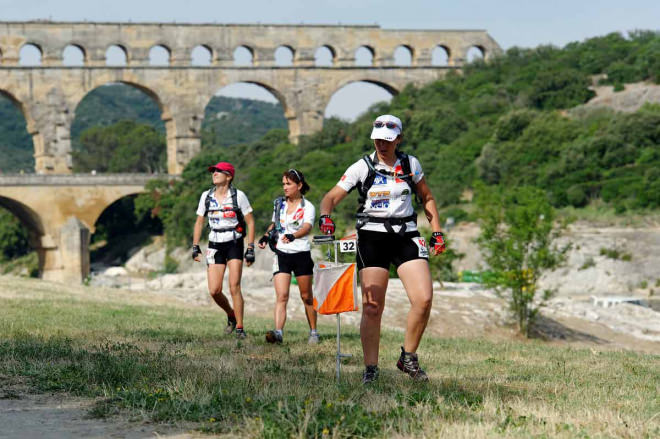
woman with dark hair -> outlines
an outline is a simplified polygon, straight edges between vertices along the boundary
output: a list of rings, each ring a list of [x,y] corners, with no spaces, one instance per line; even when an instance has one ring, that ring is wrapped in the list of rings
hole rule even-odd
[[[428,381],[427,374],[420,368],[416,352],[429,319],[433,296],[432,281],[428,262],[429,254],[437,255],[445,250],[444,236],[440,230],[440,224],[436,204],[424,177],[421,165],[417,158],[405,154],[397,149],[402,140],[402,121],[393,115],[381,115],[374,121],[371,136],[374,142],[374,152],[362,158],[349,167],[336,185],[326,194],[321,203],[319,225],[322,233],[333,234],[335,227],[330,215],[339,202],[353,189],[357,189],[360,196],[356,225],[357,233],[357,262],[363,299],[362,316],[360,331],[365,369],[362,383],[367,384],[377,380],[379,375],[378,364],[381,319],[384,307],[390,266],[394,265],[406,291],[411,305],[407,318],[407,326],[397,368],[417,381]],[[412,203],[413,196],[419,197],[431,227],[430,251],[417,229],[417,216]]]
[[[228,318],[224,333],[229,334],[235,330],[237,338],[244,339],[246,335],[243,325],[244,303],[240,285],[242,276],[243,258],[248,266],[255,262],[254,243],[254,220],[250,204],[245,194],[232,185],[235,173],[234,166],[226,162],[221,162],[207,168],[212,175],[213,186],[202,194],[199,201],[193,235],[192,259],[199,262],[202,252],[199,245],[206,217],[210,228],[206,259],[209,291],[216,304],[227,313]],[[225,268],[229,268],[229,287],[234,309],[222,292]],[[243,254],[246,232],[248,239],[247,248]]]
[[[284,196],[275,199],[272,221],[268,228],[267,232],[259,241],[258,246],[263,249],[268,245],[275,252],[273,268],[273,281],[276,293],[276,300],[274,313],[275,323],[275,328],[266,333],[266,340],[270,343],[282,343],[291,278],[291,272],[295,274],[302,300],[304,304],[306,316],[310,327],[309,344],[318,344],[319,338],[316,328],[317,315],[313,307],[312,278],[314,264],[311,257],[311,249],[309,240],[305,238],[311,231],[315,220],[315,209],[312,203],[305,199],[304,195],[310,188],[306,181],[302,172],[295,169],[289,169],[282,174],[282,183]]]

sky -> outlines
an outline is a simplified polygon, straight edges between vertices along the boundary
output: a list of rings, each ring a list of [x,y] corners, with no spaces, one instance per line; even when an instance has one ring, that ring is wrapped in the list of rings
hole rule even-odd
[[[505,50],[513,46],[532,47],[542,44],[564,45],[570,42],[617,31],[624,32],[637,29],[660,30],[660,0],[554,0],[550,1],[526,0],[435,0],[246,0],[242,1],[230,0],[129,0],[96,1],[92,0],[0,0],[0,21],[16,21],[47,19],[58,21],[109,21],[209,23],[356,24],[375,24],[387,29],[485,29]],[[379,87],[360,84],[345,87],[334,96],[326,110],[326,116],[335,115],[351,120],[372,103],[390,96]],[[236,85],[221,91],[222,95],[258,98],[273,101],[273,97],[253,86]]]

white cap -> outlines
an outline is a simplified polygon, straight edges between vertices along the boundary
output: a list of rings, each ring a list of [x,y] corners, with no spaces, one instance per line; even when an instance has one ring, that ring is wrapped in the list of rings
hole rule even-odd
[[[370,138],[373,139],[382,139],[388,141],[393,141],[402,131],[402,124],[401,120],[397,117],[392,115],[382,115],[377,118],[375,122],[380,122],[387,123],[387,122],[394,123],[396,126],[390,129],[383,125],[381,128],[373,128]]]

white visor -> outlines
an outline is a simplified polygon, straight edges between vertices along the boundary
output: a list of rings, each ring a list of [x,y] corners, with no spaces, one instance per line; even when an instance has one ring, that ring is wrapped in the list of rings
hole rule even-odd
[[[377,118],[375,122],[382,122],[383,126],[379,128],[374,127],[371,133],[370,139],[382,139],[388,141],[392,141],[396,139],[401,133],[402,124],[399,118],[391,115],[382,115]],[[396,125],[392,128],[389,128],[384,124],[388,123]]]

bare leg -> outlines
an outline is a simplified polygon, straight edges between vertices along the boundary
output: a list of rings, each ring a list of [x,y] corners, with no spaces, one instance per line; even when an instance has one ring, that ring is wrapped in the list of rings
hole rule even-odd
[[[428,322],[432,306],[433,292],[432,281],[429,266],[427,261],[422,259],[416,259],[407,262],[400,265],[397,271],[409,298],[411,305],[407,319],[407,325],[404,343],[404,351],[413,353],[416,352],[423,334]]]
[[[209,292],[215,303],[225,311],[228,315],[233,312],[232,308],[224,294],[222,292],[224,272],[225,272],[226,265],[222,264],[212,264],[207,267],[207,279]]]
[[[282,330],[285,324],[287,315],[286,309],[289,297],[290,284],[291,280],[291,274],[285,273],[279,273],[274,276],[274,285],[276,293],[276,300],[274,313],[275,325],[275,330]]]
[[[227,261],[227,265],[229,269],[229,286],[235,313],[237,323],[237,327],[243,327],[244,307],[244,303],[240,285],[242,273],[242,269],[243,259],[232,259]]]
[[[311,330],[316,330],[317,314],[314,309],[313,304],[312,279],[312,275],[306,275],[302,276],[299,276],[296,278],[298,282],[301,298],[304,304],[305,309],[305,313]]]
[[[363,351],[364,365],[377,365],[378,361],[381,319],[385,303],[385,295],[387,287],[389,275],[388,270],[378,267],[368,267],[361,270],[360,275],[362,294],[362,317],[360,327],[360,332]]]

